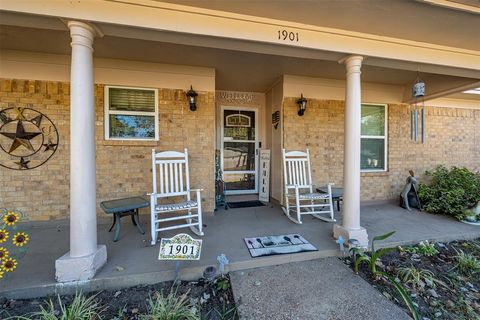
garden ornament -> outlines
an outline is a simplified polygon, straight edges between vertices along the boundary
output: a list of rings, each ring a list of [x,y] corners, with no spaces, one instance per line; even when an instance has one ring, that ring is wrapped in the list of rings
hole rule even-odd
[[[203,273],[203,277],[207,280],[208,280],[212,281],[215,276],[217,271],[215,267],[213,266],[209,266],[207,267],[206,267]]]
[[[339,249],[342,253],[343,255],[345,252],[344,245],[345,241],[341,235],[340,235],[336,241],[335,242],[339,245]]]
[[[229,264],[229,261],[225,254],[221,253],[217,258],[217,260],[219,264],[219,270],[221,274],[224,274],[225,270],[225,265]]]
[[[409,170],[410,176],[406,180],[406,184],[401,193],[400,206],[401,206],[411,212],[411,207],[417,208],[421,210],[421,204],[418,195],[418,182],[414,175],[414,172],[411,170]]]
[[[465,222],[473,224],[479,224],[480,222],[480,201],[478,202],[477,202],[476,206],[471,209],[466,210],[464,215],[465,215],[463,222]]]

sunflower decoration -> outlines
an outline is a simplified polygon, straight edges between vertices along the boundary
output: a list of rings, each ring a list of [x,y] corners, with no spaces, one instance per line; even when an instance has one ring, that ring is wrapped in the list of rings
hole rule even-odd
[[[30,240],[28,233],[23,230],[19,229],[20,223],[24,216],[21,211],[4,208],[0,210],[0,281],[11,273],[15,271],[18,265],[18,259],[21,259],[27,251],[28,244]]]
[[[27,244],[29,240],[29,236],[24,232],[19,232],[15,234],[12,239],[13,244],[18,247],[22,247]]]
[[[3,220],[5,225],[10,226],[12,227],[16,225],[16,224],[20,219],[20,214],[17,212],[13,211],[9,211],[4,215]]]
[[[4,247],[0,247],[0,264],[1,262],[1,261],[9,257],[9,251]]]
[[[9,232],[8,231],[4,229],[0,229],[0,243],[3,243],[7,241],[9,236]]]
[[[16,259],[12,258],[8,258],[4,260],[2,264],[2,270],[6,272],[12,272],[16,269],[17,265],[17,263]]]

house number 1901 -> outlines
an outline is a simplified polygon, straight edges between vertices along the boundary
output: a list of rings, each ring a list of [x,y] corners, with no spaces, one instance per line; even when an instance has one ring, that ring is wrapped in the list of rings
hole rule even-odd
[[[284,29],[285,30],[278,30],[278,40],[288,41],[293,42],[298,42],[299,40],[299,36],[298,32],[290,32]]]

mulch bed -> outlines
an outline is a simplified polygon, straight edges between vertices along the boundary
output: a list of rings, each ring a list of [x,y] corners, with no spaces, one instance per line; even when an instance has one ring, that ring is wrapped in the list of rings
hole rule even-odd
[[[437,279],[443,282],[446,286],[439,284],[433,286],[426,283],[424,287],[416,287],[409,284],[403,284],[413,301],[418,307],[418,311],[422,319],[467,319],[471,320],[480,319],[480,273],[473,273],[467,274],[459,272],[456,266],[456,256],[460,250],[467,254],[471,254],[480,260],[480,239],[472,241],[456,241],[448,243],[435,243],[438,254],[434,256],[424,256],[397,249],[382,256],[381,263],[377,265],[377,269],[384,271],[396,278],[399,267],[414,267],[431,271]],[[377,289],[386,297],[406,309],[393,286],[383,279],[375,279],[364,263],[359,270],[359,275]],[[353,267],[353,261],[346,257],[345,261]]]
[[[165,295],[172,290],[176,291],[177,297],[186,293],[189,301],[191,305],[200,310],[202,315],[201,319],[207,319],[212,320],[223,319],[234,320],[238,319],[237,312],[232,310],[236,308],[230,284],[226,290],[219,289],[213,281],[207,281],[201,279],[198,281],[189,282],[183,281],[178,283],[172,288],[173,282],[165,282],[153,285],[131,287],[126,289],[116,290],[107,290],[89,293],[86,296],[96,295],[102,306],[109,306],[102,314],[104,319],[127,320],[133,320],[140,319],[141,315],[147,313],[147,300],[149,296],[153,296],[156,292],[161,292]],[[55,304],[58,311],[58,296],[49,296],[43,298],[19,300],[8,299],[0,297],[0,320],[12,316],[19,316],[29,314],[40,311],[40,305],[46,306],[46,303],[51,299]],[[60,297],[63,303],[67,305],[73,300],[74,295],[66,295]],[[229,284],[230,279],[227,274],[225,277]],[[228,317],[223,316],[230,310]]]

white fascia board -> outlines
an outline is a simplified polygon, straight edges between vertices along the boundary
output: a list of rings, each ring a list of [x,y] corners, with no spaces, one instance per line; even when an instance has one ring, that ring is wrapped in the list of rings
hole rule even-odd
[[[0,10],[12,11],[74,19],[139,27],[144,28],[243,40],[323,50],[351,54],[358,54],[368,56],[433,64],[476,70],[480,70],[480,52],[477,51],[362,33],[351,31],[307,25],[291,22],[184,6],[148,0],[127,0],[119,1],[113,0],[67,1],[45,0],[41,1],[29,0],[5,0],[0,2]],[[281,30],[289,32],[298,33],[298,41],[291,42],[278,39]]]

